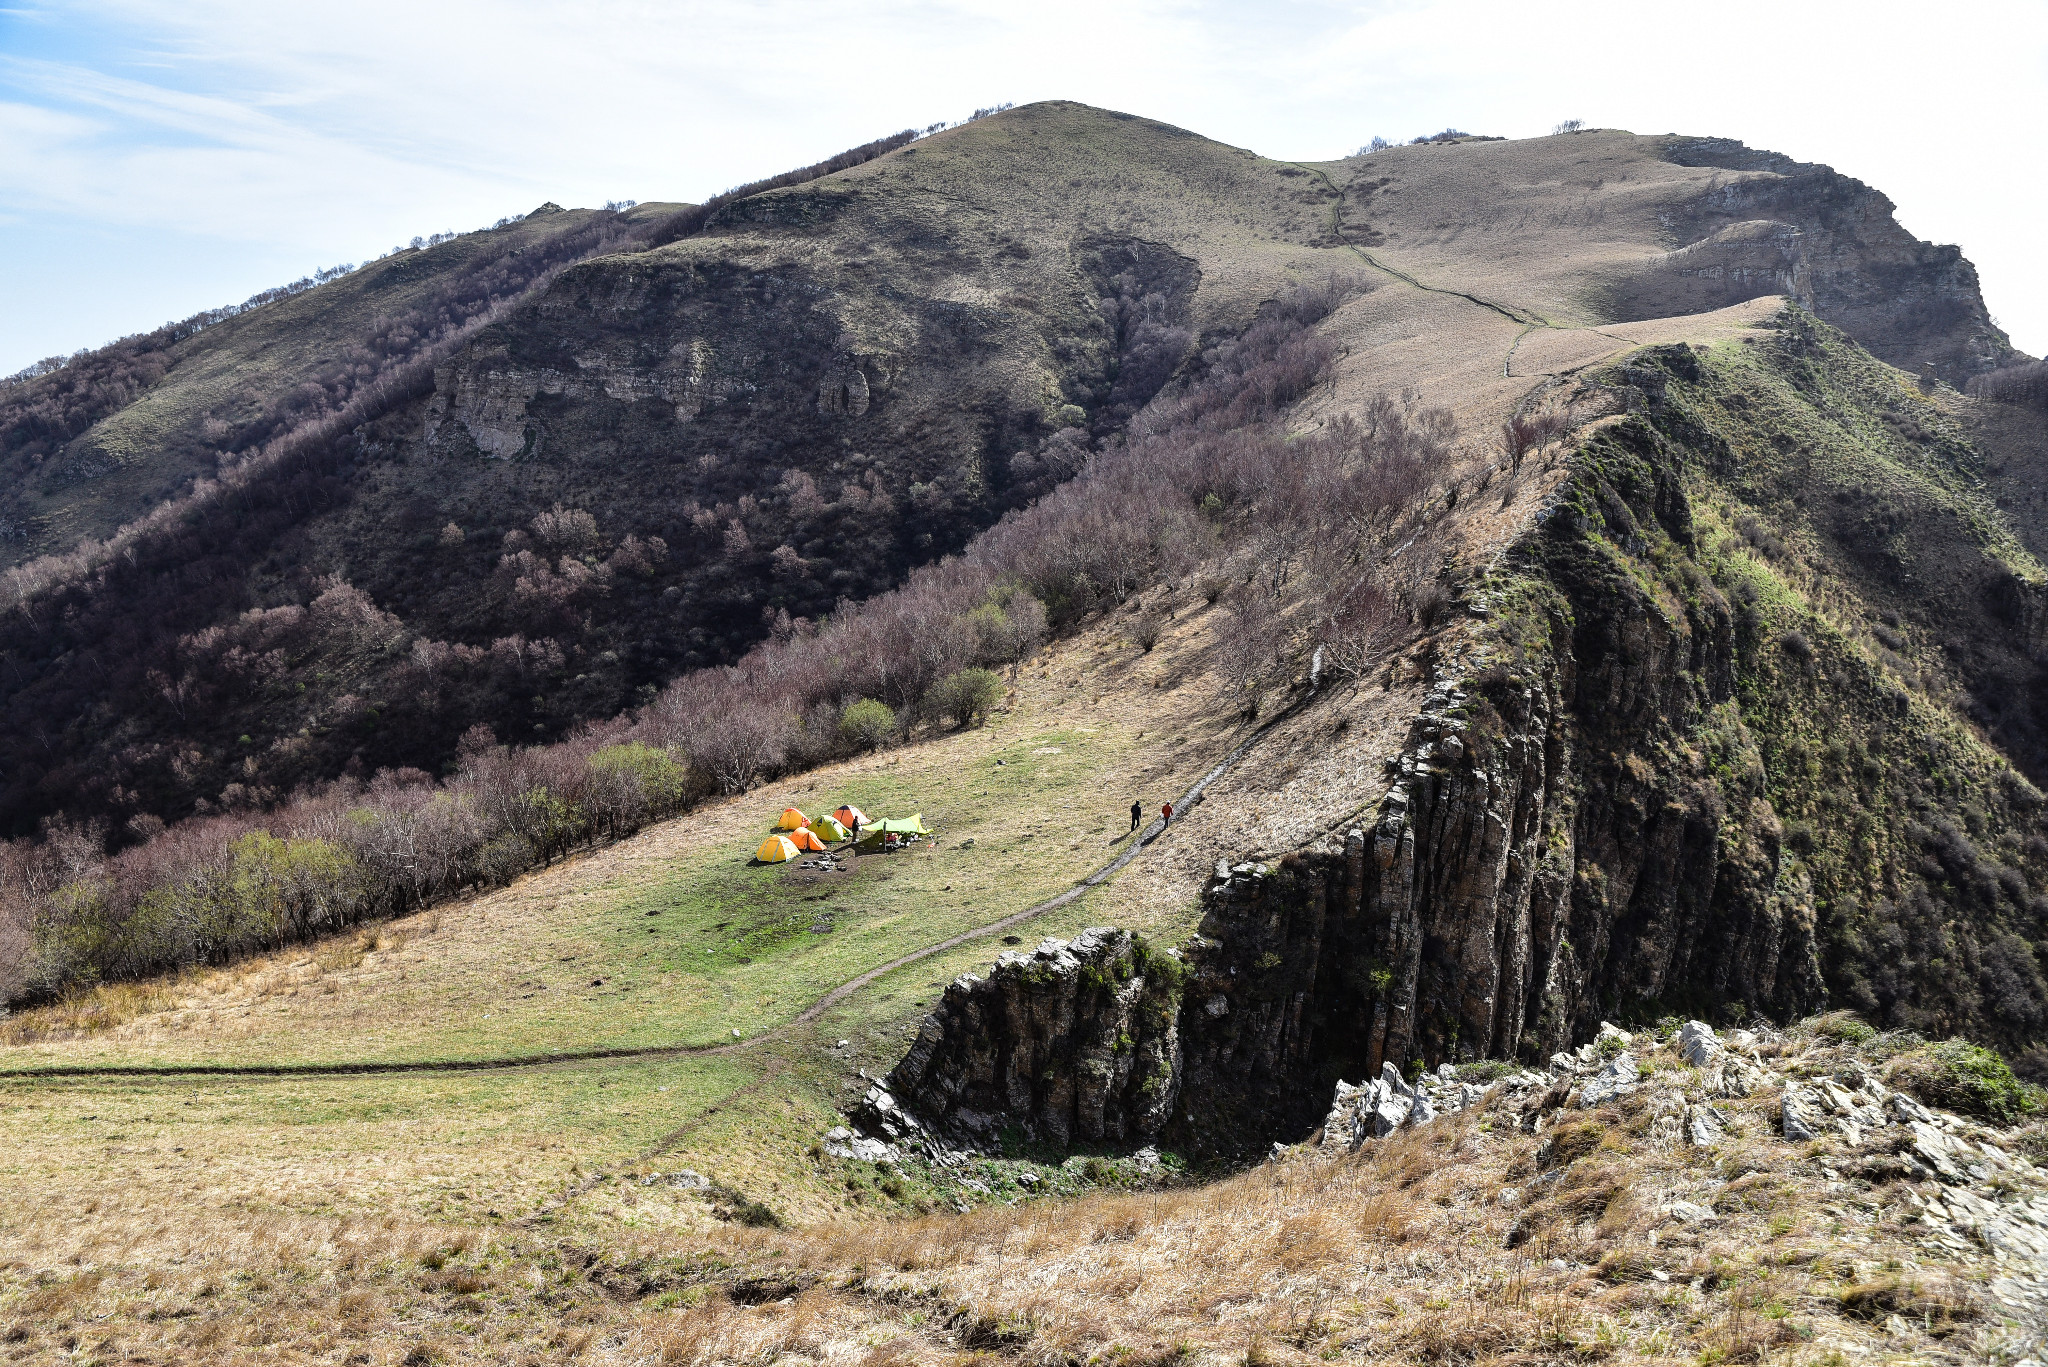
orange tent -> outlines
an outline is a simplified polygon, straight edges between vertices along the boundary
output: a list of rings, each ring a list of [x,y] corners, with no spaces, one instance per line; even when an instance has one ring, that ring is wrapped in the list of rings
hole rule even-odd
[[[828,846],[820,837],[808,828],[798,828],[783,838],[802,850],[820,852],[827,850]]]
[[[809,819],[796,808],[786,808],[782,813],[777,824],[779,829],[787,831],[800,829],[809,826]]]
[[[845,827],[851,829],[857,826],[864,826],[872,824],[868,817],[857,808],[847,805],[833,811],[832,816]]]

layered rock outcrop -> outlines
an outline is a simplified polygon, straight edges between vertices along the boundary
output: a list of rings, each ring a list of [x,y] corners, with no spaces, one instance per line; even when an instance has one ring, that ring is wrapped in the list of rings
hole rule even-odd
[[[1664,222],[1679,246],[1611,294],[1610,309],[1617,319],[1664,317],[1716,308],[1771,294],[1787,295],[1853,335],[1880,358],[1907,370],[1939,377],[1959,387],[1970,376],[2009,362],[2015,353],[1984,307],[1975,269],[1957,246],[1921,242],[1897,223],[1892,202],[1876,189],[1823,165],[1806,163],[1726,139],[1677,137],[1663,144],[1666,159],[1681,165],[1724,169],[1731,174],[1689,204],[1664,212]]]
[[[1782,1019],[1846,999],[1918,1029],[2024,1032],[2048,994],[1996,965],[2035,908],[2035,872],[1997,869],[1941,812],[1968,810],[1984,849],[2018,849],[2036,791],[1933,703],[1913,701],[1825,615],[1762,605],[1762,583],[1791,603],[1765,552],[1729,551],[1726,504],[1731,486],[1768,498],[1775,470],[1815,497],[1814,463],[1775,465],[1793,423],[1750,432],[1729,419],[1752,410],[1749,393],[1708,373],[1690,347],[1646,352],[1604,382],[1624,416],[1584,442],[1568,481],[1500,568],[1470,589],[1465,624],[1438,646],[1438,675],[1366,818],[1275,861],[1218,864],[1186,962],[1175,1079],[1152,1097],[1180,1095],[1163,1131],[1175,1142],[1222,1149],[1313,1130],[1340,1078],[1379,1078],[1391,1090],[1411,1068],[1482,1058],[1544,1059],[1595,1037],[1603,1017],[1755,1010]],[[1100,1037],[1121,1006],[1068,993],[1033,1000],[1037,1013],[949,1008],[928,1022],[914,1062],[919,1094],[950,1098],[963,1060],[976,1080],[976,1113],[1039,1118],[1041,1096],[1063,1096],[1080,1084],[1031,1039]],[[1779,359],[1815,405],[1890,404],[1897,378],[1793,316]],[[1959,585],[2006,573],[2003,549],[1967,532],[1969,510],[1929,480],[1926,545],[1898,552],[1945,562]],[[1745,1061],[1692,1040],[1717,1096],[1741,1096],[1755,1083]],[[1901,445],[1902,456],[1850,454],[1826,477],[1853,491],[1858,461],[1948,458]],[[1947,917],[1921,962],[1906,912]],[[1939,612],[1988,611],[1969,590]],[[1956,958],[1979,965],[1979,987],[1956,977]],[[1634,1081],[1618,1074],[1599,1083],[1617,1095]],[[999,1088],[984,1057],[1009,1060]],[[1901,867],[1933,881],[1905,889]]]
[[[1091,927],[1069,942],[1050,938],[1030,952],[1003,953],[986,979],[968,974],[950,985],[913,1046],[886,1080],[886,1090],[947,1132],[984,1141],[1008,1123],[1056,1143],[1136,1140],[1159,1133],[1170,1115],[1180,1073],[1178,964],[1123,930]]]

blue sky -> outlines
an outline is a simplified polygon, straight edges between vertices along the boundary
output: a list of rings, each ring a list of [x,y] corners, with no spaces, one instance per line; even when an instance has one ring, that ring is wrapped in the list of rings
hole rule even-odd
[[[2048,263],[2037,244],[2048,203],[2048,5],[2038,0],[1959,0],[1933,15],[1922,5],[1725,1],[1705,10],[1617,0],[1434,0],[1276,4],[951,0],[659,4],[637,0],[451,2],[33,0],[0,8],[0,373],[245,296],[326,265],[372,257],[417,234],[473,228],[540,204],[696,198],[902,127],[962,116],[978,105],[1062,97],[1144,113],[1276,157],[1340,156],[1376,134],[1399,139],[1447,127],[1522,137],[1574,116],[1596,126],[1725,135],[1832,165],[1884,189],[1915,234],[1959,243],[1980,268],[1991,310],[2029,352],[2048,352]]]

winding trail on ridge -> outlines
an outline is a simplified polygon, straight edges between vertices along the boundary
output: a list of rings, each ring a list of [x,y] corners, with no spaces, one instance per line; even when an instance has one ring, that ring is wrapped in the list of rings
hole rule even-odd
[[[289,1077],[481,1072],[551,1068],[605,1060],[723,1055],[748,1051],[814,1022],[841,1001],[888,974],[987,935],[996,934],[1076,900],[1126,867],[1168,828],[1163,818],[1156,818],[1113,859],[1051,898],[879,965],[835,987],[791,1019],[744,1039],[705,1045],[666,1045],[556,1052],[471,1060],[255,1065],[57,1065],[40,1068],[0,1069],[0,1079],[123,1077]],[[1267,733],[1312,701],[1314,692],[1285,707],[1252,730],[1220,760],[1198,778],[1172,804],[1183,815],[1201,802],[1208,787],[1230,770]]]
[[[1587,331],[1620,343],[1616,350],[1640,346],[1638,342],[1609,333],[1597,327],[1567,327],[1554,323],[1533,311],[1496,302],[1468,292],[1430,284],[1381,260],[1348,238],[1342,216],[1348,194],[1328,173],[1314,166],[1288,162],[1293,166],[1320,179],[1337,198],[1331,208],[1331,233],[1340,244],[1372,268],[1421,291],[1458,298],[1490,311],[1521,326],[1521,330],[1510,345],[1503,359],[1502,378],[1533,378],[1528,376],[1515,377],[1512,370],[1515,355],[1521,344],[1533,331],[1546,330],[1565,332]]]

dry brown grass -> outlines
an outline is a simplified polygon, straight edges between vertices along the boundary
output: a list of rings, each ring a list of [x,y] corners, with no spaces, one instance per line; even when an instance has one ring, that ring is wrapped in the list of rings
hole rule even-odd
[[[385,924],[369,925],[312,945],[248,958],[220,967],[197,967],[140,981],[99,984],[70,992],[60,1000],[0,1018],[0,1048],[82,1039],[147,1021],[151,1029],[134,1038],[160,1038],[177,1032],[191,1013],[210,1025],[212,1015],[223,1009],[295,996],[302,991],[335,991],[326,975],[348,973],[360,967],[367,955],[397,953],[419,936],[433,934],[440,926],[438,911],[411,918],[403,928]]]
[[[1818,1342],[1963,1353],[1985,1324],[1966,1278],[1901,1240],[1896,1188],[1824,1195],[1814,1158],[1758,1162],[1736,1145],[1720,1156],[1637,1144],[1616,1123],[1553,1127],[1547,1151],[1497,1109],[1339,1155],[1311,1150],[1203,1185],[982,1208],[958,1215],[777,1230],[723,1228],[687,1235],[631,1229],[591,1208],[563,1207],[556,1223],[483,1227],[414,1219],[281,1216],[245,1202],[86,1200],[50,1191],[0,1204],[0,1346],[27,1360],[83,1355],[161,1361],[594,1362],[905,1367],[976,1360],[1024,1367],[1303,1364],[1333,1359],[1439,1364],[1521,1361],[1775,1362]],[[1858,1239],[1833,1250],[1784,1222],[1825,1204]],[[1689,1228],[1658,1213],[1676,1196],[1715,1208],[1714,1222]],[[1559,1162],[1562,1134],[1579,1155]]]
[[[129,983],[106,984],[70,994],[59,1002],[0,1018],[0,1048],[56,1040],[75,1038],[129,1023],[142,1016],[174,1009],[196,989],[199,975],[189,973]]]
[[[1897,1313],[1930,1341],[1966,1325],[1973,1301],[1947,1274],[1843,1288],[1842,1275],[1885,1255],[1881,1237],[1845,1267],[1791,1245],[1771,1219],[1793,1205],[1823,1201],[1818,1181],[1763,1172],[1737,1177],[1717,1222],[1699,1231],[1660,1216],[1657,1202],[1682,1194],[1697,1202],[1723,1183],[1711,1155],[1639,1150],[1606,1125],[1570,1128],[1580,1156],[1548,1166],[1550,1192],[1519,1212],[1501,1204],[1502,1175],[1518,1165],[1533,1175],[1537,1140],[1512,1132],[1497,1115],[1462,1119],[1340,1157],[1312,1151],[1202,1187],[1091,1198],[880,1225],[834,1227],[726,1241],[735,1261],[804,1269],[820,1279],[803,1296],[835,1307],[832,1332],[866,1345],[864,1361],[908,1364],[979,1352],[1022,1363],[1124,1362],[1305,1363],[1334,1357],[1443,1364],[1514,1360],[1763,1362],[1814,1340],[1881,1343],[1885,1317]],[[833,1357],[787,1331],[784,1310],[739,1306],[716,1298],[654,1333],[665,1361],[695,1363]],[[1537,1213],[1538,1238],[1516,1249],[1512,1234]]]

